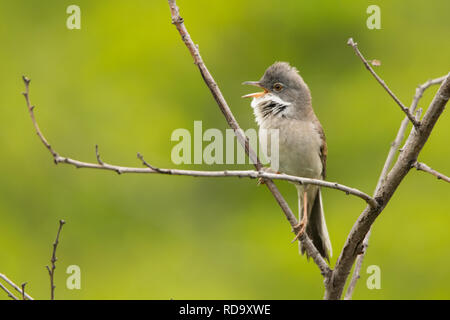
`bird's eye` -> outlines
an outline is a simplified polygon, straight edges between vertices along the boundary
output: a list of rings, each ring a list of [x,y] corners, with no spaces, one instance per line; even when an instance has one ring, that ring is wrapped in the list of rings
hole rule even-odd
[[[283,89],[283,85],[280,83],[275,83],[273,87],[274,90],[277,91],[281,91]]]

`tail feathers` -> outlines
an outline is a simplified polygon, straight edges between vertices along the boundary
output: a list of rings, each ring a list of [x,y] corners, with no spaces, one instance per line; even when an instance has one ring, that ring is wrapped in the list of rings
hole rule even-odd
[[[321,191],[319,190],[315,199],[308,221],[306,231],[307,234],[323,258],[325,258],[329,263],[329,259],[332,255],[332,249],[326,224],[325,219],[322,200]],[[305,253],[305,248],[300,244],[300,251],[302,255]],[[309,258],[308,254],[307,256],[308,260]]]

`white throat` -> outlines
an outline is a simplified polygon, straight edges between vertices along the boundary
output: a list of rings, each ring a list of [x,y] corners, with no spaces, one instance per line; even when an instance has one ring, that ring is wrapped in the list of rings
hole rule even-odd
[[[251,106],[254,112],[256,122],[260,127],[263,123],[263,122],[269,119],[285,117],[289,110],[292,103],[284,101],[271,93],[267,93],[261,97],[255,98],[251,101]]]

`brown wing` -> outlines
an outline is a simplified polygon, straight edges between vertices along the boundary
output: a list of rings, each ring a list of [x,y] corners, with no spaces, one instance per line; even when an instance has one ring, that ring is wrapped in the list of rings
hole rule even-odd
[[[320,150],[320,156],[322,163],[322,168],[323,166],[322,173],[322,179],[326,179],[326,169],[327,151],[327,146],[325,134],[323,129],[319,121],[316,118],[316,127],[320,136],[321,141]]]

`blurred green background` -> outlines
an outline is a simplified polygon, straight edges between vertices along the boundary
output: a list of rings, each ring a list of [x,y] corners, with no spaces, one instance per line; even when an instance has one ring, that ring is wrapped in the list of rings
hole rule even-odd
[[[40,126],[55,149],[64,156],[95,162],[94,146],[98,143],[104,162],[140,167],[135,155],[139,151],[155,166],[212,170],[246,168],[251,166],[174,165],[170,160],[172,130],[179,128],[193,129],[193,120],[203,120],[203,129],[228,127],[171,22],[166,0],[101,1],[0,1],[0,128],[0,271],[19,284],[27,280],[29,293],[36,298],[49,298],[48,265],[59,219],[66,219],[57,256],[56,298],[69,299],[321,299],[323,294],[322,279],[315,264],[298,255],[297,244],[290,244],[293,235],[279,207],[265,187],[257,187],[254,180],[227,178],[212,179],[150,175],[122,175],[55,164],[35,134],[21,94],[23,73],[31,78],[31,98]],[[259,79],[266,67],[278,59],[296,65],[312,90],[314,108],[324,128],[328,139],[328,178],[371,193],[404,114],[366,70],[346,42],[351,35],[367,58],[383,62],[377,71],[405,104],[411,103],[416,85],[449,72],[450,1],[272,1],[178,1],[188,29],[243,129],[256,127],[248,101],[239,97],[249,91],[240,82]],[[354,299],[448,299],[450,279],[449,186],[415,169],[408,175],[375,225]],[[324,190],[324,206],[334,251],[333,265],[353,224],[365,206],[361,200],[334,190]],[[450,173],[448,140],[450,136],[449,115],[444,113],[420,156],[420,160],[445,173]],[[82,30],[66,29],[66,7],[72,3],[81,6]],[[81,267],[81,290],[66,290],[66,267],[75,264]],[[370,4],[380,5],[382,30],[368,30],[366,8]],[[381,290],[369,290],[366,286],[368,265],[381,267]],[[292,208],[296,210],[296,192],[292,184],[277,182]],[[437,88],[431,88],[419,105],[426,108]]]

